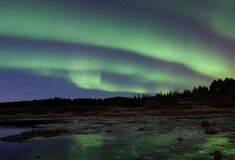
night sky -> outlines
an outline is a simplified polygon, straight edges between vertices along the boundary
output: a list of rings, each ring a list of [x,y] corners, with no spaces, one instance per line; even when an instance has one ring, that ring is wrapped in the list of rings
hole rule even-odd
[[[48,98],[58,96],[68,98],[90,97],[95,98],[100,98],[116,96],[130,96],[140,93],[149,93],[166,92],[170,90],[181,90],[186,88],[190,89],[199,85],[208,85],[216,78],[235,77],[235,0],[0,0],[0,101],[10,101]]]

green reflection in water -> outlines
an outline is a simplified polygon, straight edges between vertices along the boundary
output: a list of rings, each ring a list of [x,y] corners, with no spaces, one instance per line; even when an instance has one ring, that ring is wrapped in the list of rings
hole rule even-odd
[[[46,139],[36,139],[28,143],[30,143],[31,143],[37,146],[37,149],[33,152],[28,154],[28,156],[23,158],[22,160],[33,160],[37,159],[44,160],[50,160],[54,159],[61,160],[69,160],[70,158],[70,156],[68,150],[70,143],[67,139],[70,136],[66,136],[64,137],[58,137]],[[22,157],[19,157],[20,160],[21,160],[20,158]],[[29,142],[25,142],[27,143]]]
[[[206,160],[211,160],[211,156],[207,155],[203,153],[199,154],[200,153],[186,153],[182,154],[173,154],[168,157],[167,156],[167,160],[197,160],[201,159]]]
[[[182,141],[177,140],[177,137],[179,137],[178,132],[170,132],[167,134],[157,134],[149,135],[145,133],[143,134],[137,132],[133,135],[123,134],[122,133],[116,134],[107,134],[103,133],[97,134],[85,134],[61,137],[44,140],[41,141],[38,149],[27,158],[25,159],[35,159],[39,155],[41,160],[49,160],[53,159],[62,160],[109,160],[113,159],[136,160],[143,160],[147,159],[152,160],[156,159],[163,160],[180,160],[185,159],[196,160],[201,159],[205,160],[209,160],[213,157],[209,154],[218,148],[221,152],[226,155],[230,155],[235,153],[234,144],[229,143],[225,135],[221,135],[209,136],[205,135],[205,140],[199,138],[200,134],[193,132],[188,132],[187,134],[183,134],[184,140]]]
[[[102,146],[104,138],[105,139],[107,138],[104,135],[100,134],[84,134],[82,135],[77,135],[73,137],[74,143],[76,143],[81,146],[84,147],[98,147]]]
[[[102,134],[85,134],[83,135],[77,135],[72,138],[73,142],[73,145],[71,145],[70,150],[70,159],[73,160],[77,159],[82,160],[95,160],[114,159],[121,159],[125,158],[132,159],[132,155],[129,153],[131,152],[130,147],[122,144],[116,143],[114,142],[112,137]]]
[[[218,150],[220,151],[224,154],[228,155],[233,154],[235,155],[235,151],[234,144],[229,143],[227,138],[222,135],[215,135],[217,136],[209,137],[210,138],[206,139],[206,142],[200,145],[199,146],[203,149],[208,150],[209,148],[210,152],[213,152],[214,150]]]
[[[85,134],[81,135],[77,135],[72,137],[72,141],[73,141],[70,147],[69,148],[69,152],[70,158],[71,160],[75,159],[74,160],[79,158],[79,160],[97,159],[101,159],[103,157],[101,157],[102,155],[100,151],[100,148],[102,148],[102,145],[105,138],[103,135],[99,134]]]
[[[112,159],[126,159],[130,160],[143,159],[185,159],[202,158],[201,154],[195,153],[189,153],[184,155],[180,155],[176,154],[177,143],[179,143],[177,139],[177,135],[173,134],[151,135],[142,135],[134,136],[122,135],[114,136],[116,135],[109,136],[102,134],[93,134],[89,135],[78,135],[73,137],[74,141],[74,145],[70,146],[70,159],[74,159],[78,158],[82,160],[87,160],[91,159],[95,160]],[[80,146],[76,149],[76,145]],[[172,149],[171,146],[175,146]],[[185,145],[190,145],[189,143]],[[205,155],[202,156],[205,158]]]
[[[142,143],[146,144],[147,145],[152,145],[163,146],[168,145],[175,141],[176,140],[175,135],[169,134],[163,134],[165,135],[149,136],[143,136],[146,138],[142,139],[141,138]]]

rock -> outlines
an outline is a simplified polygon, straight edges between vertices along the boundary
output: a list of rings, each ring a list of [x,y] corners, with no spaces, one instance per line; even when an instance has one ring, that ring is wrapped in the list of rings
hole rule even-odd
[[[105,132],[110,133],[112,132],[112,130],[108,130]]]
[[[232,140],[228,140],[229,143],[234,143],[234,141]]]
[[[222,160],[222,155],[220,151],[216,150],[216,152],[215,150],[213,154],[214,160]]]
[[[181,142],[181,141],[185,140],[183,138],[179,137],[176,139]]]
[[[205,132],[207,134],[215,134],[218,133],[214,130],[216,129],[211,128],[207,128]]]
[[[140,131],[144,131],[145,129],[141,127],[137,130]]]
[[[211,125],[218,125],[220,124],[216,122],[212,122]]]
[[[203,154],[206,152],[202,150],[203,151],[198,151],[198,153]]]
[[[207,128],[210,127],[210,123],[207,121],[202,121],[201,124],[202,129],[203,128]]]

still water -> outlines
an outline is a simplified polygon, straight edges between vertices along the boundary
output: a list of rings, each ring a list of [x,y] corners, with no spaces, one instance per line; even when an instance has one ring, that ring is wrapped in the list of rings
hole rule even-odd
[[[66,121],[66,123],[55,123],[42,125],[39,127],[52,129],[57,128],[64,128],[76,131],[76,134],[56,137],[52,138],[35,138],[22,143],[11,142],[11,143],[0,141],[0,160],[36,160],[34,159],[46,160],[116,160],[120,159],[127,160],[185,160],[213,160],[211,153],[217,150],[222,151],[224,160],[235,160],[235,116],[213,116],[162,117],[150,116],[136,116],[114,117],[77,117]],[[18,126],[0,126],[0,138],[10,135],[15,135],[35,128]],[[207,120],[214,124],[211,126],[219,132],[215,135],[210,135],[204,134],[204,130],[200,126],[201,120]]]

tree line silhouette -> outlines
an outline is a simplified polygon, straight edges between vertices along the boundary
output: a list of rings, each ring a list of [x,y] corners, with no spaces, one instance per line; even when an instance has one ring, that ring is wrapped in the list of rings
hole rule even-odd
[[[58,97],[47,99],[27,101],[12,102],[8,102],[0,103],[0,108],[19,107],[25,108],[29,107],[40,108],[53,108],[58,109],[58,107],[64,107],[62,108],[89,106],[87,107],[110,106],[121,106],[128,107],[135,106],[133,107],[143,106],[151,102],[157,102],[165,104],[176,104],[178,99],[189,99],[193,101],[204,101],[217,100],[226,97],[226,101],[228,99],[234,101],[235,97],[235,80],[232,78],[226,78],[223,80],[221,79],[215,80],[211,83],[209,87],[205,86],[194,87],[192,90],[187,89],[181,92],[177,91],[171,91],[167,93],[158,93],[155,95],[151,95],[145,94],[137,95],[133,97],[116,97],[101,99],[82,98],[74,99],[67,99]]]

